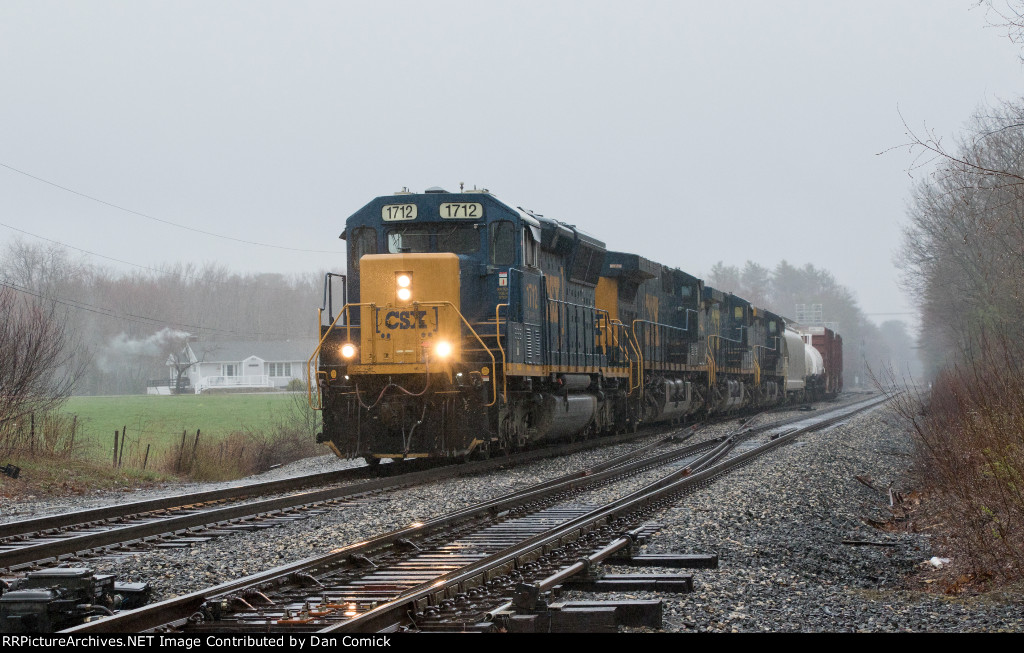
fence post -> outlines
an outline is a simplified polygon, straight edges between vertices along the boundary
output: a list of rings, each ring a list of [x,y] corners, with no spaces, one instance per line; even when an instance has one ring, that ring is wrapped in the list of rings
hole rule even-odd
[[[121,439],[120,450],[118,454],[118,458],[117,465],[119,469],[122,466],[123,462],[123,452],[125,444],[126,439],[126,425],[124,425],[121,434]]]
[[[186,432],[187,431],[183,430],[182,441],[179,450],[179,456],[175,470],[178,474],[182,471],[181,467],[186,436]]]
[[[194,467],[199,438],[200,438],[200,429],[197,429],[193,447],[190,465],[190,473]]]
[[[34,411],[30,415],[30,450],[33,455],[35,454],[35,426]]]
[[[147,448],[146,448],[144,460],[142,470],[143,468],[143,472],[146,468],[146,465],[148,461],[148,457],[150,449],[150,444],[147,444]]]
[[[119,432],[115,429],[114,437],[113,460],[113,465],[116,469],[117,466],[118,454],[118,448]]]

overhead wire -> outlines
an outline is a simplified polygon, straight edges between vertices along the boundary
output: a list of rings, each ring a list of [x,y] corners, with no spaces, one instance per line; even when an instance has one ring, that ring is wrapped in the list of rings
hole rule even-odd
[[[146,324],[168,325],[200,331],[251,337],[271,336],[280,337],[303,337],[292,334],[245,332],[157,319],[146,316],[126,313],[76,300],[48,296],[9,282],[0,281],[0,285],[8,287],[13,290],[67,307],[118,320]],[[0,162],[1,167],[64,191],[127,213],[172,226],[214,237],[246,244],[296,252],[338,254],[336,251],[295,248],[252,241],[198,229],[136,211],[81,192]],[[0,223],[5,228],[93,256],[164,275],[185,277],[205,282],[224,284],[228,282],[200,277],[194,274],[176,272],[143,265],[101,254],[27,231],[4,223]]]
[[[291,338],[306,337],[305,335],[257,332],[244,332],[200,325],[195,325],[169,320],[163,320],[146,316],[122,312],[76,300],[49,296],[7,281],[0,280],[0,286],[8,287],[13,290],[70,308],[87,312],[110,318],[143,324],[154,324],[164,326],[170,326],[217,333],[257,338],[263,336],[270,336]]]
[[[235,282],[209,278],[197,274],[185,272],[179,272],[143,265],[129,261],[101,254],[57,240],[43,236],[0,222],[0,226],[25,235],[70,249],[92,256],[168,276],[177,276],[207,283],[229,284]]]
[[[167,225],[221,239],[252,245],[283,250],[307,253],[314,253],[337,254],[337,251],[329,250],[319,250],[290,247],[265,243],[238,238],[199,229],[130,209],[87,194],[24,171],[2,162],[0,162],[1,167],[64,191],[127,213]]]

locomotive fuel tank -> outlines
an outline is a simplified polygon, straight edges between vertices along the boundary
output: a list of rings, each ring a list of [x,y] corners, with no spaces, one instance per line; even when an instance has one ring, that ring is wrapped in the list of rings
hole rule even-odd
[[[592,394],[578,394],[556,395],[546,393],[542,395],[538,419],[536,426],[538,439],[545,440],[564,439],[581,432],[593,421],[597,411],[598,403],[597,397]]]

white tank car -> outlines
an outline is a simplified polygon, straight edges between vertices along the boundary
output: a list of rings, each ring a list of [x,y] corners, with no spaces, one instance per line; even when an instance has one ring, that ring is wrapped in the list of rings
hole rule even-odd
[[[804,350],[806,359],[805,366],[805,376],[819,376],[824,374],[824,369],[823,358],[816,348],[805,342]]]
[[[806,390],[814,394],[819,393],[821,383],[824,377],[824,367],[822,355],[810,342],[812,335],[787,327],[785,333],[788,355],[786,390],[792,393],[800,393]]]
[[[807,347],[800,334],[788,327],[784,333],[788,356],[786,388],[787,392],[796,392],[804,390],[806,383],[807,355],[805,351]]]

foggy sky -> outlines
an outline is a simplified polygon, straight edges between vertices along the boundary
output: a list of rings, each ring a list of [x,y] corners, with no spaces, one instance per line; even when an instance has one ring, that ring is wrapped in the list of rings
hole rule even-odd
[[[741,267],[748,258],[772,267],[780,260],[824,267],[855,292],[862,308],[880,322],[912,309],[897,287],[894,258],[912,181],[906,172],[914,160],[903,148],[878,155],[907,141],[903,122],[953,137],[981,102],[1016,97],[1022,80],[1019,52],[970,0],[651,2],[181,2],[54,2],[2,0],[0,9],[0,163],[72,190],[148,216],[235,239],[198,233],[126,212],[0,167],[0,243],[25,232],[147,267],[173,261],[220,262],[237,271],[344,271],[344,242],[337,239],[347,217],[374,197],[401,189],[488,187],[500,200],[579,226],[617,250],[634,252],[701,276],[718,260]],[[133,267],[90,255],[88,261],[128,271]]]

